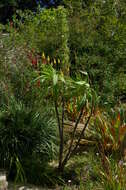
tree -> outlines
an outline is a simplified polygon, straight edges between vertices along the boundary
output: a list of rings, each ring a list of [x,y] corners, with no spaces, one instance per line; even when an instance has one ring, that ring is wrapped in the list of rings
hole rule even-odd
[[[13,14],[15,14],[16,10],[29,10],[27,9],[34,11],[38,10],[37,9],[37,7],[39,4],[41,8],[47,8],[56,7],[62,4],[62,0],[1,0],[0,3],[0,22],[4,22],[3,23],[7,22],[8,19],[12,19]]]
[[[55,66],[59,66],[59,63],[55,60],[59,60],[62,64],[60,64],[65,73],[69,73],[69,50],[68,46],[69,32],[69,28],[67,18],[67,11],[64,7],[60,6],[56,9],[45,9],[42,11],[38,11],[34,16],[34,13],[30,11],[23,12],[21,11],[16,15],[15,16],[13,20],[14,25],[18,31],[18,32],[15,37],[15,32],[11,31],[12,35],[16,42],[19,42],[20,45],[23,41],[27,44],[27,48],[33,50],[33,49],[41,56],[43,52],[50,57],[51,61],[54,62],[56,61]]]
[[[76,0],[68,1],[63,1],[69,13],[69,26],[70,36],[69,45],[70,51],[71,71],[71,75],[75,76],[79,75],[79,70],[87,71],[89,75],[91,84],[97,91],[103,101],[107,103],[112,104],[117,101],[119,96],[126,93],[126,87],[123,81],[126,81],[126,76],[125,72],[126,68],[125,61],[126,57],[125,53],[126,35],[126,28],[125,24],[126,12],[126,2],[122,0],[118,1],[113,0],[109,0],[103,1],[103,0],[87,1],[82,0],[74,1]]]
[[[72,154],[76,151],[80,142],[89,123],[94,110],[94,103],[92,99],[92,91],[87,81],[77,81],[72,79],[66,75],[57,71],[51,66],[47,65],[48,66],[44,66],[41,72],[41,76],[36,79],[37,80],[39,79],[45,87],[46,89],[47,94],[45,95],[49,94],[54,104],[56,117],[57,119],[58,126],[59,132],[60,145],[59,150],[59,164],[58,166],[59,172],[63,172],[65,166],[67,162],[70,158]],[[65,111],[65,107],[69,100],[73,98],[74,97],[79,98],[80,100],[77,107],[78,113],[78,114],[72,134],[68,150],[64,154],[64,125]],[[82,117],[85,110],[86,110],[86,106],[88,101],[90,101],[90,110],[88,114],[85,118],[85,122],[82,130],[76,144],[74,144],[74,140],[76,131],[78,127],[78,125]],[[59,113],[59,109],[61,110]]]

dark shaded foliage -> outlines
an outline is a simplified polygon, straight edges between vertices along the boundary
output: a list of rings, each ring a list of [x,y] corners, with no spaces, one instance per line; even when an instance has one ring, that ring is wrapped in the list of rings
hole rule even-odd
[[[3,109],[0,113],[0,167],[9,172],[9,177],[12,179],[16,177],[18,180],[22,174],[22,173],[26,174],[26,180],[27,178],[27,165],[29,173],[32,169],[30,165],[28,167],[28,160],[36,160],[36,165],[41,163],[43,170],[47,165],[48,161],[52,159],[56,152],[57,147],[56,132],[56,126],[55,122],[52,118],[51,120],[51,116],[48,112],[48,115],[39,113],[32,110],[25,106],[21,102],[17,102],[12,98],[9,105]]]
[[[29,9],[33,11],[36,11],[38,5],[42,8],[47,8],[56,7],[62,3],[62,0],[46,0],[48,1],[44,0],[1,0],[0,5],[0,22],[5,23],[8,21],[6,20],[10,20],[12,19],[12,15],[16,12],[17,9],[26,10],[24,9]]]

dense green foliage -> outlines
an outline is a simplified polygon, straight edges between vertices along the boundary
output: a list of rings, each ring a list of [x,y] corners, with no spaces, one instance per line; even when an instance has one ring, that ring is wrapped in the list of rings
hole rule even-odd
[[[74,80],[66,75],[61,71],[61,72],[56,71],[53,67],[49,65],[46,66],[42,68],[41,76],[36,79],[39,79],[42,84],[46,86],[48,94],[52,94],[51,99],[53,100],[54,104],[57,121],[59,132],[60,141],[59,156],[59,167],[58,165],[59,172],[63,172],[65,166],[73,153],[74,152],[75,152],[78,147],[84,133],[88,125],[92,115],[95,106],[94,105],[95,93],[93,99],[92,96],[92,90],[90,86],[86,80],[84,81]],[[74,100],[76,96],[77,104],[77,115],[75,119],[76,121],[74,128],[72,131],[72,136],[70,140],[71,142],[69,147],[65,155],[64,146],[64,120],[66,116],[65,111],[67,104],[69,105],[71,100],[73,99]],[[76,144],[73,143],[76,130],[81,119],[83,113],[87,108],[87,104],[91,104],[91,111],[88,117],[87,116],[87,120],[85,116],[85,122],[79,137]],[[60,115],[61,113],[61,122],[60,119]],[[60,113],[59,110],[59,109],[61,109]],[[63,154],[64,153],[65,157]]]
[[[79,70],[87,71],[89,75],[90,81],[93,86],[101,96],[104,103],[107,101],[111,103],[119,98],[119,96],[126,93],[126,82],[125,84],[126,76],[126,66],[125,62],[126,58],[125,54],[126,40],[126,27],[125,23],[126,13],[125,9],[126,5],[124,1],[119,1],[117,4],[114,0],[108,1],[102,1],[97,0],[89,4],[84,6],[83,1],[76,1],[66,1],[67,8],[69,13],[69,17],[70,37],[69,44],[71,52],[71,69],[72,74],[77,75]]]
[[[73,169],[78,180],[73,179],[73,183],[80,184],[80,188],[93,189],[93,185],[108,190],[125,190],[125,184],[126,141],[126,108],[125,104],[126,98],[126,34],[126,4],[124,0],[117,1],[113,0],[88,0],[64,0],[64,6],[47,9],[39,6],[34,13],[30,10],[34,7],[34,1],[22,1],[19,7],[18,1],[14,0],[10,1],[0,1],[0,8],[6,6],[12,9],[12,13],[15,12],[11,21],[6,25],[0,24],[0,167],[8,171],[11,179],[22,181],[28,180],[28,182],[51,185],[57,183],[63,183],[62,177],[67,181],[72,178],[72,173],[68,174],[70,165],[73,164]],[[90,150],[90,144],[92,147],[93,157],[90,164],[85,160],[86,167],[83,162],[80,164],[82,157],[77,155],[77,164],[81,165],[77,172],[73,162],[68,162],[76,152],[86,150]],[[59,170],[52,170],[51,167],[56,168],[59,163]],[[55,158],[55,162],[49,163]],[[85,183],[85,177],[89,184]],[[57,136],[57,126],[59,131]]]
[[[56,9],[39,11],[38,11],[35,16],[32,12],[28,12],[22,13],[24,12],[19,12],[19,15],[15,16],[13,22],[14,20],[14,26],[16,26],[19,32],[18,34],[17,30],[14,34],[12,28],[12,35],[14,35],[14,38],[17,38],[17,42],[20,43],[24,42],[27,47],[27,48],[32,49],[41,56],[44,51],[50,58],[51,58],[52,63],[54,58],[59,59],[60,59],[62,68],[63,69],[67,72],[67,68],[69,65],[69,57],[68,40],[69,32],[67,19],[67,15],[66,10],[62,7],[60,7]],[[18,20],[18,17],[20,17],[20,20]]]
[[[38,53],[44,52],[52,58],[60,58],[62,65],[70,65],[70,72],[72,77],[80,75],[80,70],[88,72],[90,82],[97,91],[102,98],[104,104],[109,104],[113,105],[115,102],[125,98],[126,90],[125,80],[126,76],[125,71],[126,70],[125,63],[125,45],[126,43],[125,38],[126,34],[125,17],[125,3],[122,1],[116,4],[114,0],[110,2],[108,1],[104,2],[102,1],[98,1],[87,3],[80,0],[78,2],[74,1],[64,1],[65,6],[66,10],[60,7],[55,10],[46,10],[39,12],[35,15],[31,13],[19,13],[17,18],[21,17],[20,22],[14,17],[14,21],[17,28],[18,25],[21,32],[21,41],[23,38],[30,48],[34,48]],[[70,63],[68,63],[70,55]]]
[[[55,7],[55,8],[60,5],[62,4],[62,0],[1,0],[0,3],[0,22],[5,23],[9,20],[13,20],[12,19],[13,14],[15,14],[17,10],[28,10],[28,9],[33,11],[36,12],[38,4],[41,9]]]
[[[49,161],[54,158],[57,152],[57,145],[58,139],[56,139],[57,133],[56,127],[56,123],[55,119],[52,119],[53,115],[53,110],[50,105],[43,99],[42,88],[39,84],[32,82],[38,75],[29,59],[27,54],[26,49],[23,45],[13,42],[13,45],[11,36],[6,35],[1,38],[0,51],[0,58],[1,56],[0,65],[0,134],[1,138],[0,143],[0,167],[7,170],[9,174],[10,178],[15,178],[15,180],[21,180],[19,181],[27,180],[32,183],[34,180],[34,183],[40,183],[44,175],[45,170]],[[42,163],[41,169],[42,170],[38,173],[39,177],[34,175],[36,168],[40,168],[40,163]],[[30,158],[31,162],[28,161]]]
[[[41,166],[41,170],[39,175],[43,175],[44,171],[47,166],[48,161],[55,157],[57,150],[56,127],[56,123],[54,119],[52,119],[50,113],[43,114],[32,110],[25,106],[20,102],[16,102],[14,99],[10,100],[8,107],[1,110],[0,119],[0,157],[0,167],[8,171],[11,178],[15,178],[17,180],[23,181],[27,179],[33,181],[34,177],[34,169]],[[41,178],[38,180],[36,175],[36,182],[33,183],[40,183]],[[31,162],[27,161],[31,159]],[[32,175],[29,177],[29,173]],[[30,166],[32,162],[32,167]]]

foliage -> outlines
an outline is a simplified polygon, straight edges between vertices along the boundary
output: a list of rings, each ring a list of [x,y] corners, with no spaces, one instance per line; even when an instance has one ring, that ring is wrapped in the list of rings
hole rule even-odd
[[[25,45],[17,44],[15,42],[15,38],[12,43],[11,35],[6,34],[1,37],[0,54],[0,106],[3,106],[4,104],[8,105],[9,100],[12,95],[17,101],[21,101],[24,104],[31,107],[33,109],[37,108],[38,109],[40,108],[40,104],[43,102],[41,90],[43,88],[36,83],[32,87],[31,82],[33,78],[38,76],[38,70],[37,72],[34,63],[33,65],[34,57],[32,61],[29,58],[29,50]]]
[[[0,134],[1,138],[0,163],[1,163],[0,167],[7,169],[9,172],[9,176],[12,180],[13,177],[17,181],[23,181],[27,179],[30,182],[39,183],[44,183],[43,180],[48,181],[47,171],[46,170],[48,162],[53,158],[54,158],[57,152],[57,144],[58,142],[56,138],[56,122],[52,119],[54,112],[51,105],[43,98],[44,90],[42,86],[38,82],[32,83],[33,79],[39,76],[39,69],[43,63],[41,62],[37,69],[36,67],[34,59],[36,55],[34,51],[29,50],[22,38],[18,43],[16,36],[14,38],[15,30],[14,28],[11,34],[5,34],[0,36],[0,108]],[[36,168],[41,169],[36,175]],[[32,57],[29,56],[32,52]]]
[[[119,1],[117,4],[114,0],[108,1],[97,0],[95,1],[83,1],[81,0],[77,1],[74,0],[70,1],[65,1],[65,2],[69,15],[68,20],[69,18],[70,37],[69,44],[70,50],[71,72],[72,76],[78,75],[78,71],[82,70],[88,72],[90,80],[90,82],[97,91],[101,98],[103,105],[108,105],[106,104],[112,105],[117,101],[121,94],[125,94],[126,91],[124,82],[122,82],[126,80],[125,71],[126,70],[125,63],[126,56],[125,58],[126,30],[125,21],[126,13],[125,9],[126,5],[124,1]]]
[[[41,11],[46,8],[49,8],[56,7],[62,4],[62,0],[31,0],[33,1],[29,0],[1,0],[0,3],[0,22],[5,23],[8,21],[6,20],[12,20],[13,13],[14,14],[15,14],[17,10],[31,10],[35,12],[36,12],[38,6],[39,6]]]
[[[39,164],[42,164],[44,170],[49,160],[51,160],[55,155],[57,150],[57,146],[55,121],[52,119],[50,114],[46,115],[46,114],[43,115],[38,112],[35,112],[22,104],[21,102],[17,102],[12,98],[9,103],[8,107],[5,107],[0,113],[0,162],[1,167],[8,170],[10,174],[11,177],[15,177],[16,175],[16,179],[21,180],[20,177],[21,177],[23,173],[23,177],[25,178],[25,176],[29,175],[30,169],[33,170],[32,169],[29,164],[29,168],[27,172],[27,167],[25,167],[27,162],[27,159],[32,159],[36,158],[36,162],[39,161]]]
[[[125,177],[126,168],[124,162],[120,160],[118,163],[114,160],[109,158],[104,155],[102,157],[102,169],[100,169],[100,177],[102,181],[103,187],[106,190],[111,190],[115,189],[116,190],[125,190],[126,186],[126,175]]]
[[[88,124],[89,124],[91,117],[93,113],[94,106],[92,98],[92,93],[91,89],[89,85],[86,81],[78,81],[74,80],[66,75],[64,75],[62,71],[59,72],[54,69],[51,65],[44,65],[40,76],[35,80],[39,80],[38,79],[46,86],[48,94],[50,94],[52,99],[54,103],[55,111],[58,125],[60,142],[59,153],[59,171],[62,173],[67,162],[71,156],[76,150]],[[64,126],[65,110],[65,106],[66,102],[70,100],[73,97],[80,97],[80,99],[78,107],[78,114],[73,131],[72,136],[70,140],[70,144],[68,150],[66,154],[63,159],[64,145]],[[74,137],[75,137],[76,130],[83,114],[85,108],[88,101],[92,102],[91,106],[91,110],[89,114],[85,120],[85,122],[82,130],[75,146],[73,146]],[[61,116],[60,118],[60,113],[58,109],[61,107]]]
[[[125,62],[126,28],[125,24],[126,12],[126,3],[123,1],[107,0],[71,1],[64,0],[64,7],[45,9],[49,5],[49,1],[43,1],[46,5],[42,8],[42,1],[39,1],[39,7],[34,12],[23,10],[27,7],[33,10],[36,3],[35,1],[18,1],[14,0],[10,1],[0,1],[0,6],[7,6],[6,12],[11,8],[12,12],[16,12],[11,21],[5,26],[0,23],[0,148],[0,166],[10,170],[10,176],[18,180],[23,181],[26,177],[29,182],[42,184],[43,180],[49,185],[58,183],[63,184],[62,180],[47,164],[57,153],[57,143],[59,147],[59,171],[67,175],[64,169],[65,165],[70,165],[68,161],[78,149],[80,141],[85,136],[85,131],[89,125],[94,126],[87,129],[92,135],[95,129],[95,136],[98,141],[98,147],[95,147],[94,153],[99,148],[99,158],[95,155],[92,159],[77,156],[77,161],[79,166],[74,165],[73,169],[79,180],[80,189],[92,189],[94,184],[98,183],[105,189],[125,190],[125,163],[116,159],[125,155],[126,127],[126,109],[121,105],[121,101],[125,101],[126,97],[126,69]],[[64,128],[64,121],[68,119],[75,122],[72,130],[68,147],[65,147]],[[75,135],[79,126],[79,122],[83,122],[83,126],[80,136]],[[59,140],[56,136],[56,124],[53,116],[56,116],[59,132]],[[105,156],[111,154],[114,157],[110,159]],[[100,157],[102,164],[98,171],[99,163]],[[95,90],[100,97],[97,98]],[[19,10],[15,10],[20,7],[23,11]],[[98,107],[97,100],[100,100]],[[97,174],[100,169],[100,175]],[[79,139],[75,140],[76,136]],[[85,177],[87,182],[85,184]],[[53,1],[51,1],[54,7]]]
[[[95,116],[95,122],[94,124],[96,128],[97,134],[98,136],[99,134],[99,143],[102,144],[103,149],[104,151],[115,152],[119,151],[121,155],[121,150],[120,152],[123,142],[124,138],[126,134],[126,126],[125,121],[126,113],[124,109],[116,110],[112,109],[112,110],[109,114],[109,115],[105,112],[98,110]]]
[[[15,41],[20,43],[24,41],[28,49],[35,50],[35,52],[41,56],[43,52],[51,58],[51,63],[52,61],[53,63],[54,57],[57,61],[59,59],[61,63],[62,69],[64,69],[66,73],[69,72],[69,58],[68,39],[69,31],[68,27],[67,18],[67,14],[66,10],[62,7],[60,7],[56,9],[44,10],[42,12],[38,10],[38,11],[35,15],[34,13],[29,11],[23,12],[19,11],[18,14],[13,17],[13,24],[14,28],[12,29],[11,27],[12,40],[15,39],[17,40]],[[58,63],[56,60],[56,66]],[[15,29],[16,27],[16,31],[15,33]]]
[[[99,171],[98,169],[100,164],[99,155],[97,156],[95,153],[94,149],[89,149],[88,147],[88,152],[84,150],[73,156],[66,166],[63,177],[66,182],[67,186],[64,188],[68,189],[77,190],[77,189],[84,190],[84,189],[89,190],[93,190],[100,189],[102,190],[101,182],[101,178],[99,176]]]
[[[26,42],[30,49],[34,48],[37,53],[41,56],[41,53],[44,52],[50,57],[52,62],[54,57],[55,57],[57,61],[59,57],[63,69],[64,67],[67,73],[69,73],[69,65],[70,67],[70,73],[72,77],[77,76],[84,76],[78,71],[82,70],[88,72],[89,76],[90,82],[97,91],[97,92],[101,97],[102,103],[105,105],[109,104],[110,106],[116,103],[117,100],[125,99],[126,90],[124,81],[126,77],[125,72],[125,36],[126,32],[125,28],[125,24],[123,21],[125,17],[125,3],[121,0],[118,5],[112,0],[111,2],[107,1],[106,2],[100,1],[88,1],[90,2],[79,0],[78,2],[74,1],[64,1],[65,8],[61,8],[49,10],[46,9],[41,12],[38,11],[36,14],[28,12],[18,12],[17,16],[14,16],[13,23],[14,21],[14,28],[17,27],[20,34],[16,31],[17,41],[21,42],[22,40]],[[58,68],[58,63],[56,60],[56,65]],[[70,63],[69,60],[69,54],[70,56]]]
[[[48,1],[42,0],[32,0],[34,1],[26,0],[1,0],[0,5],[0,7],[11,6],[13,7],[14,6],[18,7],[19,9],[23,9],[21,8],[25,9],[32,8],[32,9],[36,7],[37,4],[39,4],[43,7],[49,6],[57,4],[58,5],[61,1],[58,2],[57,0],[46,0]]]

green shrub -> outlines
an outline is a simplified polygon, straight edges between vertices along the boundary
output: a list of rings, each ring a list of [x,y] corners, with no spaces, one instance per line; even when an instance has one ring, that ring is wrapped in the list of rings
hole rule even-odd
[[[47,100],[42,98],[45,96],[43,85],[42,86],[37,83],[33,83],[33,79],[39,75],[39,70],[32,64],[32,60],[29,59],[29,52],[31,52],[21,38],[17,41],[16,35],[20,35],[15,32],[14,28],[11,34],[1,35],[0,44],[0,107],[0,148],[0,167],[9,170],[9,177],[16,180],[23,181],[26,179],[32,183],[44,183],[43,180],[47,180],[46,173],[47,175],[46,168],[49,161],[56,155],[57,151],[56,126],[55,122],[52,118],[54,114],[52,107],[49,105]],[[36,172],[36,167],[40,171]]]
[[[10,19],[12,19],[12,15],[16,12],[17,9],[34,9],[36,8],[36,4],[35,0],[19,0],[21,1],[17,0],[1,0],[0,3],[0,22],[4,22],[3,23],[7,22],[8,19],[12,20]]]
[[[126,66],[125,61],[126,57],[125,53],[126,35],[126,28],[125,24],[126,12],[125,10],[126,6],[126,2],[122,1],[117,3],[113,0],[109,1],[109,0],[104,1],[100,0],[92,1],[73,0],[71,1],[65,1],[66,6],[69,13],[69,26],[70,36],[69,40],[70,54],[71,68],[71,72],[73,76],[80,75],[79,72],[81,70],[88,72],[91,83],[101,97],[102,102],[104,105],[108,102],[111,106],[116,103],[118,98],[118,94],[122,94],[126,92],[126,88],[123,81],[125,81],[125,74]]]
[[[4,104],[8,105],[9,99],[12,95],[16,100],[21,102],[28,106],[31,106],[32,110],[35,107],[40,108],[43,101],[42,96],[42,92],[41,94],[42,87],[39,87],[37,83],[33,85],[31,85],[32,82],[34,78],[38,76],[38,73],[32,64],[32,63],[28,56],[29,51],[26,46],[25,46],[20,43],[21,44],[16,44],[15,41],[15,37],[13,43],[11,40],[11,36],[7,34],[4,37],[3,35],[1,39],[0,52],[0,106],[3,106]]]
[[[27,171],[27,160],[32,160],[28,163],[35,161],[37,166],[38,160],[40,166],[44,169],[49,161],[56,155],[57,148],[56,131],[56,126],[55,122],[51,117],[50,113],[43,114],[38,113],[40,112],[35,112],[22,104],[21,102],[17,102],[12,98],[7,108],[6,105],[3,111],[1,109],[0,116],[0,167],[8,170],[10,178],[16,177],[16,180],[23,180],[27,178],[33,166],[29,166]]]
[[[14,37],[12,39],[14,38],[21,42],[21,41],[25,42],[28,48],[30,49],[34,49],[39,55],[41,58],[42,53],[45,52],[45,54],[50,56],[52,63],[54,58],[58,59],[59,58],[62,64],[62,68],[67,71],[67,70],[69,66],[69,53],[68,42],[69,30],[67,20],[67,12],[63,7],[59,7],[56,9],[46,9],[42,11],[39,11],[35,14],[29,11],[22,12],[22,11],[17,12],[17,13],[18,14],[13,17],[14,28],[15,26],[16,28],[17,33],[13,32],[16,31],[11,29],[11,31]]]

